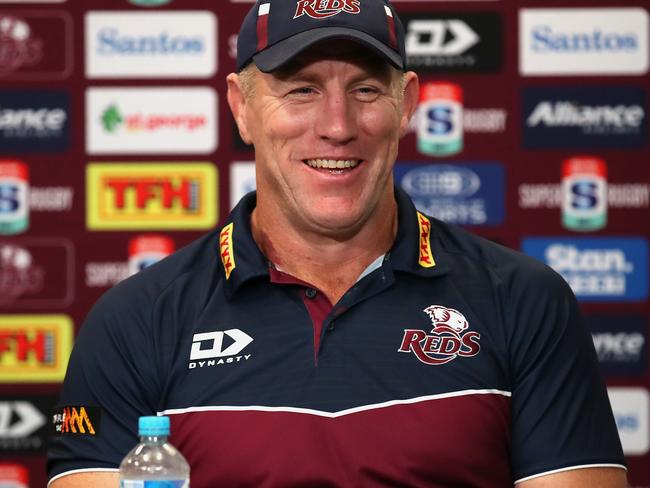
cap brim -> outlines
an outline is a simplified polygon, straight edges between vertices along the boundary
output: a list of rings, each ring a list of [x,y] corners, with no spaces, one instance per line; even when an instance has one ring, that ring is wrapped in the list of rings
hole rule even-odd
[[[282,66],[306,49],[316,43],[328,39],[348,39],[358,42],[372,50],[398,69],[403,70],[404,66],[403,61],[398,52],[390,48],[370,35],[360,31],[343,27],[322,27],[299,33],[293,36],[278,42],[253,56],[253,60],[258,68],[263,72],[269,73],[274,71]]]

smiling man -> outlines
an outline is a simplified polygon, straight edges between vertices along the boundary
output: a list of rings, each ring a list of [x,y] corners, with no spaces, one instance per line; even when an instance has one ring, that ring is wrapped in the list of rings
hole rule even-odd
[[[418,78],[405,67],[403,28],[392,6],[385,0],[258,0],[245,19],[238,40],[238,71],[228,76],[228,101],[243,139],[255,147],[257,191],[244,197],[221,228],[112,289],[92,310],[78,337],[62,393],[60,408],[87,407],[94,434],[67,431],[54,437],[48,454],[52,488],[115,487],[119,462],[136,441],[137,416],[156,414],[170,415],[173,441],[191,463],[191,487],[507,487],[625,487],[626,479],[623,455],[591,340],[581,320],[577,303],[565,281],[543,264],[417,212],[408,196],[394,187],[392,174],[401,138],[418,103]]]

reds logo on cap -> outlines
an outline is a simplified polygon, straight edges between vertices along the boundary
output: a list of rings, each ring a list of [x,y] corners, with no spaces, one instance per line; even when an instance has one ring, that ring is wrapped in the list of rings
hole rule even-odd
[[[481,335],[477,332],[467,331],[469,324],[463,314],[456,310],[439,305],[431,305],[423,310],[430,318],[433,326],[429,335],[424,330],[405,329],[399,352],[412,353],[422,362],[429,365],[440,365],[445,364],[459,357],[472,357],[479,353],[480,349],[479,339]]]
[[[294,19],[295,19],[305,14],[314,19],[321,19],[333,16],[343,12],[354,14],[360,13],[360,0],[298,0]]]

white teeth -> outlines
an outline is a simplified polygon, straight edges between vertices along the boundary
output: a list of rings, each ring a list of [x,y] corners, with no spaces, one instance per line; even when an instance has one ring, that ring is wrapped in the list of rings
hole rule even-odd
[[[305,161],[310,167],[315,168],[338,169],[349,168],[353,168],[357,166],[360,162],[360,160],[344,160],[322,159],[309,159]]]

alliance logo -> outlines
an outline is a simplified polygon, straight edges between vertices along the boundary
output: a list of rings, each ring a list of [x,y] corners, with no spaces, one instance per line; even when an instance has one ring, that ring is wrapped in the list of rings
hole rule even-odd
[[[459,357],[472,357],[480,353],[480,333],[467,330],[469,325],[463,314],[456,310],[439,305],[431,305],[423,310],[430,318],[433,326],[429,335],[424,330],[405,329],[403,339],[398,352],[413,353],[419,361],[428,365],[440,365],[445,364]]]
[[[314,19],[324,19],[338,14],[344,12],[356,15],[360,13],[360,0],[298,0],[294,19],[295,19],[305,14]]]
[[[201,368],[249,360],[252,354],[239,355],[254,339],[240,329],[230,329],[223,331],[218,331],[194,334],[190,355],[189,369]]]
[[[395,180],[410,196],[418,210],[446,222],[462,225],[495,225],[503,222],[505,211],[505,179],[503,167],[497,163],[444,164],[426,165],[419,163],[399,163],[394,170]]]

